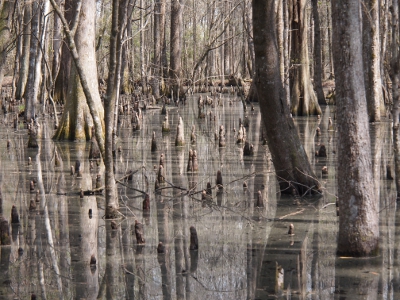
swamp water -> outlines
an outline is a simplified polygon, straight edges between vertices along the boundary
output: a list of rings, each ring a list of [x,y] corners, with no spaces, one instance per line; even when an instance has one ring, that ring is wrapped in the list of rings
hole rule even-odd
[[[328,129],[328,119],[335,107],[327,107],[320,121],[315,117],[295,119],[300,135],[315,171],[322,183],[324,194],[318,197],[279,196],[273,167],[267,147],[260,140],[260,113],[257,104],[253,112],[248,106],[247,140],[254,145],[254,156],[243,156],[243,145],[235,144],[240,119],[245,120],[241,101],[225,96],[223,106],[206,107],[206,119],[197,119],[197,95],[194,101],[191,97],[185,106],[168,108],[171,133],[162,135],[161,126],[165,116],[158,110],[148,110],[143,113],[142,129],[134,132],[130,124],[131,116],[122,116],[119,128],[115,166],[116,179],[123,178],[118,184],[121,218],[116,221],[118,228],[112,229],[110,220],[104,220],[105,198],[101,195],[79,197],[79,191],[95,189],[97,174],[104,178],[104,167],[95,163],[91,167],[88,158],[89,143],[52,142],[53,120],[44,118],[41,122],[42,137],[39,141],[40,151],[27,149],[27,131],[22,125],[15,131],[12,115],[1,116],[0,129],[0,172],[3,216],[10,221],[12,205],[16,206],[21,223],[10,225],[11,246],[0,246],[0,299],[29,299],[33,293],[40,299],[355,299],[400,299],[400,257],[398,249],[400,242],[400,215],[395,199],[395,183],[386,179],[386,164],[392,164],[390,122],[370,126],[377,197],[380,201],[381,249],[379,256],[372,259],[358,259],[336,256],[337,222],[335,200],[336,132]],[[156,194],[154,189],[161,152],[165,157],[165,183]],[[185,123],[185,147],[175,147],[175,133],[180,115]],[[186,172],[189,149],[197,150],[199,172]],[[143,224],[145,245],[137,245],[134,233],[135,219]],[[226,148],[219,148],[214,135],[220,124],[226,129]],[[197,229],[199,250],[190,250],[190,226]],[[211,201],[201,201],[201,193],[209,181],[213,187]],[[70,175],[70,166],[74,166],[77,159],[81,162],[82,178]],[[328,158],[314,157],[319,143],[326,144]],[[143,192],[150,194],[150,213],[144,213],[142,209]],[[218,169],[223,175],[223,191],[217,192],[215,182]],[[159,150],[151,152],[151,137],[155,130]],[[196,144],[192,146],[189,139],[192,125],[196,126]],[[258,191],[262,194],[264,207],[256,207]],[[160,240],[165,248],[163,255],[156,252]],[[30,200],[37,200],[37,209],[29,210]],[[135,171],[132,180],[123,177],[130,171]],[[288,226],[294,224],[294,235],[288,235]],[[322,166],[328,166],[328,175],[321,175]],[[31,180],[37,181],[34,191],[30,192]],[[317,137],[314,132],[319,125],[322,135]],[[56,149],[62,161],[55,158]],[[11,147],[7,148],[7,139],[11,140]],[[28,157],[32,157],[32,164],[28,166]],[[248,188],[242,188],[245,180]]]

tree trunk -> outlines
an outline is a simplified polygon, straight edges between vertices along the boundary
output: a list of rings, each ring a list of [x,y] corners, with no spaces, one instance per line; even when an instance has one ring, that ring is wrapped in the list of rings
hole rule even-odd
[[[9,16],[11,9],[11,5],[10,1],[3,1],[3,3],[0,14],[0,88],[1,88],[4,75],[5,72],[7,56],[9,51],[10,35],[10,25],[12,20]]]
[[[364,1],[363,12],[363,47],[364,69],[366,88],[366,95],[368,106],[369,122],[379,122],[381,118],[381,115],[385,113],[382,90],[381,69],[381,54],[380,33],[379,10],[379,1],[373,0]]]
[[[38,49],[39,27],[40,11],[39,6],[37,2],[32,2],[31,36],[30,44],[29,59],[29,65],[28,78],[26,87],[25,100],[25,120],[29,122],[31,120],[35,118],[35,108],[37,100],[38,90],[38,86],[35,86],[36,68],[36,62],[38,53]]]
[[[181,83],[181,55],[182,33],[182,13],[184,4],[184,0],[172,0],[171,7],[171,12],[170,51],[170,70],[171,90],[176,97],[178,97],[183,93],[180,91]]]
[[[316,92],[317,97],[319,105],[325,105],[327,104],[323,90],[322,85],[322,64],[321,35],[319,15],[318,6],[318,0],[312,0],[312,4],[314,21],[314,85]]]
[[[24,17],[23,21],[24,25],[23,34],[23,44],[22,55],[20,59],[20,69],[18,82],[16,91],[15,96],[17,100],[21,100],[24,96],[26,83],[27,82],[29,66],[29,56],[31,32],[30,30],[31,20],[32,15],[31,12],[31,4],[26,0],[24,7]]]
[[[71,69],[69,88],[65,106],[60,124],[53,138],[60,140],[90,140],[93,126],[95,126],[96,138],[104,158],[104,110],[102,105],[98,88],[96,61],[94,39],[95,41],[95,0],[86,0],[82,2],[80,17],[76,29],[75,42],[64,18],[63,22],[64,30],[66,33],[68,43],[75,63]],[[53,7],[56,7],[54,0],[51,0]]]
[[[362,50],[362,26],[360,2],[349,0],[334,0],[332,4],[333,28],[333,53],[336,82],[336,89],[338,144],[338,197],[340,213],[339,221],[338,254],[352,256],[362,256],[377,255],[379,239],[379,214],[378,201],[374,196],[374,183],[372,175],[372,169],[366,99],[363,73]]]
[[[161,23],[161,14],[162,0],[156,0],[154,7],[154,26],[153,30],[154,34],[154,48],[153,67],[152,78],[151,83],[153,96],[158,99],[160,96],[160,88],[161,66],[161,52],[162,48],[161,29],[163,27],[163,23]]]
[[[291,40],[292,44],[291,51],[291,60],[293,64],[290,76],[291,82],[291,111],[293,115],[316,115],[322,113],[312,86],[310,75],[308,51],[308,27],[307,27],[309,15],[306,5],[307,1],[305,0],[299,0],[297,1],[293,1],[291,9]]]
[[[62,23],[59,17],[55,14],[54,15],[53,36],[53,51],[52,72],[52,80],[54,83],[58,75],[60,68],[61,53],[62,47]],[[64,11],[64,1],[62,0],[57,0],[56,2],[58,6],[60,6],[61,10]]]
[[[393,138],[394,150],[395,172],[395,176],[397,195],[397,200],[400,200],[400,129],[400,124],[399,120],[400,114],[400,97],[399,93],[400,73],[398,41],[399,35],[399,9],[398,2],[394,0],[392,7],[392,57],[391,66],[392,93],[393,105],[392,109],[393,125]]]
[[[292,193],[294,188],[300,195],[310,192],[310,193],[319,191],[320,187],[311,168],[307,155],[301,143],[287,104],[283,99],[283,91],[279,68],[279,58],[277,46],[275,26],[275,0],[270,0],[266,1],[260,0],[253,0],[253,23],[255,54],[256,76],[258,79],[256,82],[262,116],[266,126],[266,131],[268,143],[281,191],[284,193]]]
[[[116,187],[115,183],[114,166],[113,154],[114,146],[113,134],[116,105],[119,93],[119,76],[121,68],[122,35],[126,21],[126,11],[129,0],[113,0],[112,7],[112,24],[110,40],[110,57],[109,72],[107,86],[107,92],[105,102],[105,159],[105,175],[106,197],[106,210],[105,214],[106,218],[115,218],[119,215],[117,211],[119,207]]]

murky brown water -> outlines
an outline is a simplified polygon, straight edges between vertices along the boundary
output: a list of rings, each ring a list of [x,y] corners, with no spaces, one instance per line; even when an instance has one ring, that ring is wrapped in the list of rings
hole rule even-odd
[[[386,164],[392,164],[390,124],[371,125],[377,197],[380,201],[381,227],[381,253],[376,259],[357,259],[336,257],[337,220],[335,202],[335,131],[328,128],[328,119],[333,109],[328,107],[320,122],[314,117],[296,119],[302,140],[325,190],[323,196],[302,198],[278,195],[273,168],[267,148],[260,141],[260,116],[258,106],[248,112],[247,140],[254,145],[254,156],[243,156],[242,146],[235,143],[240,119],[244,120],[242,105],[236,98],[230,106],[227,94],[222,107],[207,107],[206,112],[212,111],[213,118],[197,119],[197,102],[178,108],[168,107],[171,133],[162,136],[161,127],[164,117],[159,110],[146,110],[141,131],[132,132],[129,116],[121,117],[118,144],[121,148],[115,160],[116,178],[122,178],[129,170],[136,171],[131,181],[124,179],[118,185],[122,217],[117,221],[118,229],[112,230],[109,220],[104,220],[105,199],[102,195],[79,197],[79,191],[94,189],[97,173],[103,175],[103,165],[90,167],[88,156],[89,143],[55,143],[51,140],[53,120],[45,119],[42,124],[41,155],[37,157],[37,151],[27,149],[27,134],[22,125],[14,131],[11,115],[1,116],[0,135],[0,163],[3,215],[10,220],[12,204],[16,206],[20,217],[20,224],[10,226],[12,237],[11,246],[1,246],[0,299],[29,299],[32,293],[40,299],[316,299],[400,299],[399,231],[394,182],[386,180]],[[201,191],[210,183],[214,187],[218,169],[222,172],[224,187],[222,192],[212,191],[212,201],[201,202]],[[160,193],[154,193],[155,172],[162,152],[165,156],[166,181]],[[175,134],[179,115],[184,119],[186,146],[175,148]],[[197,150],[200,171],[192,173],[186,171],[189,149]],[[226,130],[226,148],[220,148],[214,138],[215,131],[222,123]],[[143,224],[145,246],[137,245],[134,233],[135,219]],[[199,250],[190,250],[190,226],[197,230]],[[82,179],[70,175],[70,167],[79,159],[83,170]],[[150,194],[150,213],[142,213],[143,192]],[[314,156],[320,142],[326,145],[328,158],[318,158]],[[151,135],[155,130],[159,151],[151,153]],[[196,126],[197,145],[189,144],[192,124]],[[29,210],[30,201],[36,199],[36,189],[40,190],[36,210]],[[264,207],[256,207],[257,192],[261,190]],[[61,155],[62,165],[55,166],[55,149]],[[160,241],[165,245],[164,254],[157,254],[157,246]],[[35,191],[30,192],[30,180],[37,181]],[[294,235],[287,235],[289,224],[294,224]],[[322,166],[328,166],[328,175],[321,175]],[[322,136],[315,137],[316,126],[321,128]],[[6,139],[11,139],[11,149],[6,148]],[[97,263],[90,265],[92,255]],[[28,165],[28,157],[32,157],[32,165]],[[242,188],[245,180],[249,188]]]

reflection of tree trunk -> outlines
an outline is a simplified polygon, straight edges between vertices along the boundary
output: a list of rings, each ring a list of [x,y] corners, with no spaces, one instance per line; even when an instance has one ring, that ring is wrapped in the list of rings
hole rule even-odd
[[[184,264],[184,258],[183,239],[188,237],[183,236],[182,208],[183,204],[183,199],[180,195],[181,190],[176,190],[173,200],[174,210],[174,224],[173,222],[174,232],[175,269],[176,275],[176,295],[177,299],[185,299],[185,288],[184,284],[183,271],[187,269]],[[177,186],[184,186],[181,178],[182,170],[184,170],[183,150],[179,148],[177,155],[178,162],[172,165],[172,177],[175,179],[173,183]]]
[[[106,265],[105,276],[104,280],[106,280],[106,299],[126,299],[125,291],[123,282],[124,282],[121,270],[121,251],[120,247],[119,238],[122,234],[119,226],[117,230],[111,228],[110,222],[106,222],[106,254],[107,260]]]
[[[164,246],[164,253],[158,253],[158,260],[160,265],[162,280],[162,284],[163,300],[171,299],[171,290],[172,286],[171,275],[171,263],[170,259],[171,245],[171,239],[169,229],[169,214],[168,216],[169,207],[167,204],[167,199],[163,199],[163,195],[156,195],[157,210],[158,226],[158,234],[159,242],[162,242]]]
[[[135,278],[136,278],[135,274],[134,255],[132,247],[133,242],[131,233],[129,234],[131,226],[130,222],[128,221],[121,223],[121,229],[124,234],[122,234],[123,259],[123,263],[124,267],[128,270],[128,272],[124,272],[125,274],[126,298],[126,299],[131,300],[135,298],[134,292]],[[122,226],[126,223],[126,227]]]

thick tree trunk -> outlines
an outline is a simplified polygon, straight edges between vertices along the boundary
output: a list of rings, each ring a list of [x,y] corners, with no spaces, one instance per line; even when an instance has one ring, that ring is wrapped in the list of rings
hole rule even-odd
[[[397,41],[392,43],[392,56],[391,67],[392,93],[393,105],[392,109],[393,125],[393,138],[394,150],[395,172],[395,176],[397,195],[397,200],[400,200],[400,124],[399,120],[400,114],[400,97],[399,93],[400,73],[398,41],[399,35],[399,9],[398,2],[394,0],[392,7],[392,41]]]
[[[357,256],[376,255],[378,250],[379,236],[379,202],[374,195],[374,184],[372,173],[369,132],[363,71],[362,52],[362,26],[360,2],[349,0],[334,0],[332,4],[333,28],[333,52],[336,83],[336,89],[338,144],[338,196],[340,213],[339,222],[338,254],[342,255]]]
[[[184,4],[184,0],[172,0],[171,7],[171,15],[170,48],[170,70],[171,90],[176,97],[182,94],[181,87],[181,79],[182,74],[181,65],[182,27],[182,13]]]
[[[291,111],[293,115],[316,115],[322,113],[318,103],[318,101],[312,86],[309,65],[310,67],[308,51],[308,28],[307,26],[310,13],[307,9],[307,0],[300,0],[298,1],[293,1],[291,10],[291,40],[292,44],[291,49],[291,60],[293,64],[290,75],[291,83]]]
[[[163,23],[161,22],[162,0],[156,0],[154,7],[154,26],[153,30],[154,36],[154,41],[153,39],[154,47],[153,68],[151,84],[152,88],[152,93],[157,100],[160,96],[160,89],[161,67],[161,60],[162,40],[161,34]]]
[[[31,16],[32,18],[31,11],[31,6],[28,2],[28,0],[26,0],[24,7],[24,17],[23,21],[24,25],[23,34],[23,45],[22,54],[20,60],[20,69],[18,81],[15,96],[17,100],[21,100],[24,96],[26,83],[27,82],[29,66],[29,60],[30,40],[31,36],[30,34]]]
[[[279,69],[279,58],[276,39],[275,26],[275,0],[253,0],[253,19],[255,54],[256,75],[258,79],[256,83],[262,115],[266,126],[266,131],[268,143],[281,191],[285,193],[292,193],[294,188],[301,195],[308,192],[319,192],[320,186],[313,173],[306,153],[301,143],[287,104],[283,98],[282,84]]]
[[[318,0],[312,0],[312,4],[314,21],[314,85],[316,92],[317,97],[319,105],[325,105],[327,104],[323,90],[322,85],[322,64],[321,35],[319,15],[318,4]]]
[[[96,138],[103,157],[105,153],[104,140],[104,110],[102,105],[98,88],[96,61],[94,41],[95,37],[95,11],[96,0],[84,0],[82,4],[79,22],[76,28],[75,41],[73,39],[66,20],[63,18],[63,24],[69,46],[75,63],[71,71],[69,92],[60,124],[53,138],[61,140],[90,140],[93,126],[95,127]],[[55,2],[51,0],[52,6],[58,8],[57,13],[60,17],[61,12]]]
[[[5,72],[7,56],[8,56],[10,39],[10,25],[12,20],[9,16],[11,9],[11,5],[10,1],[3,1],[3,4],[1,8],[0,17],[0,88],[1,88]]]

